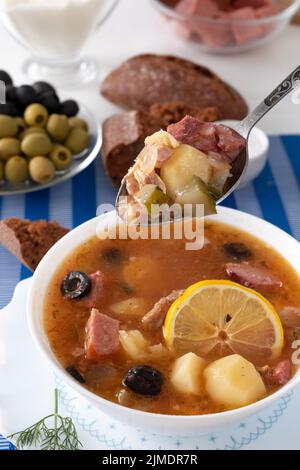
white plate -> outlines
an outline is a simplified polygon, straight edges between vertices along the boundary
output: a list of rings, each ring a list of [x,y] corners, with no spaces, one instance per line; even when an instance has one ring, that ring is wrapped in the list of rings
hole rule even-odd
[[[74,155],[70,168],[62,172],[56,172],[53,180],[46,184],[40,184],[28,179],[25,183],[17,184],[11,183],[4,181],[0,181],[0,196],[3,196],[28,193],[37,191],[54,186],[71,178],[78,174],[88,167],[94,160],[100,152],[102,144],[102,130],[96,119],[86,106],[78,102],[80,110],[78,116],[86,121],[89,127],[89,146],[80,155]]]
[[[0,311],[0,433],[7,436],[11,433],[22,430],[53,411],[53,394],[55,386],[59,388],[60,404],[60,412],[73,418],[84,449],[95,450],[121,450],[138,449],[157,450],[236,449],[300,449],[298,434],[298,417],[300,413],[299,392],[285,396],[266,411],[243,422],[214,434],[181,439],[151,435],[125,426],[111,419],[92,406],[68,386],[55,377],[32,343],[26,322],[25,310],[26,297],[30,279],[18,284],[11,302],[7,307]]]

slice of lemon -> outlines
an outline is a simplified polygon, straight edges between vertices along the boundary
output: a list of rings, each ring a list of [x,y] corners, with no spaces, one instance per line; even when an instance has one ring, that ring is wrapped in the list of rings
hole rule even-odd
[[[189,288],[171,306],[166,317],[164,325],[164,333],[166,342],[169,348],[181,352],[193,352],[204,358],[214,359],[231,354],[239,354],[257,365],[264,365],[279,356],[284,344],[284,335],[282,325],[279,317],[271,303],[258,293],[233,282],[220,280],[198,282]]]

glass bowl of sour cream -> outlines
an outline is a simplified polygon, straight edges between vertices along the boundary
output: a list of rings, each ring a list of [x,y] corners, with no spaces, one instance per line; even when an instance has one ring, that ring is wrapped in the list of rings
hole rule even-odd
[[[8,32],[31,53],[31,57],[23,64],[23,71],[33,80],[40,80],[44,79],[52,82],[57,86],[70,87],[79,85],[93,80],[96,76],[97,68],[93,61],[83,56],[84,47],[90,38],[95,32],[107,19],[113,11],[120,0],[0,0],[0,16]]]

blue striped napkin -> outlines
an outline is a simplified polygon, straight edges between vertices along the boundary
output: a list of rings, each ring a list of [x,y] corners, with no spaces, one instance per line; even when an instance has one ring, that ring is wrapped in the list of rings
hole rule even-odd
[[[3,450],[16,450],[15,446],[0,435],[0,451]]]
[[[244,211],[260,217],[280,227],[300,241],[300,195],[299,191],[300,169],[300,136],[295,135],[287,136],[272,136],[268,163],[264,170],[256,180],[245,188],[237,191],[225,201],[224,205]],[[75,178],[55,187],[30,194],[0,198],[0,219],[8,217],[16,217],[27,218],[32,220],[43,219],[55,220],[64,226],[70,228],[75,227],[95,216],[97,207],[102,203],[114,203],[116,193],[105,176],[100,157],[91,166]],[[30,272],[0,246],[0,308],[9,303],[16,285],[20,280],[30,276]],[[0,450],[4,444],[0,440]]]

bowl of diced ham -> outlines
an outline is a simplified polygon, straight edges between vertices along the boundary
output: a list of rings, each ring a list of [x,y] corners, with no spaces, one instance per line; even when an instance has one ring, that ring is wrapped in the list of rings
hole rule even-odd
[[[196,42],[204,51],[218,53],[231,53],[243,51],[259,46],[272,39],[285,29],[300,5],[300,0],[150,0],[179,37],[185,40]]]

